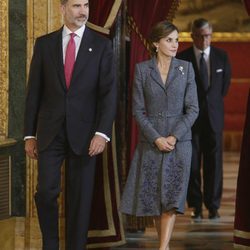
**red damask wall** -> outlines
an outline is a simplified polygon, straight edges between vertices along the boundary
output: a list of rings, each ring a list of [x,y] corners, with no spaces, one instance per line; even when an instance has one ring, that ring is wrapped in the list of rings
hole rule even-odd
[[[230,88],[228,93],[225,99],[225,117],[224,140],[224,149],[227,151],[239,151],[241,144],[242,133],[244,126],[245,117],[248,94],[250,86],[250,42],[213,42],[212,45],[224,49],[228,53],[230,60],[232,68],[232,79]],[[179,52],[180,51],[190,46],[192,44],[189,42],[180,42]]]

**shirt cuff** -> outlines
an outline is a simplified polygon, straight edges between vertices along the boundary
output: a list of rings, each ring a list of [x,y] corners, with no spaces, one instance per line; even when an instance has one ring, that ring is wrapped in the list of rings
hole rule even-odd
[[[25,136],[24,139],[24,141],[28,139],[36,139],[36,137],[34,136]]]
[[[95,132],[95,135],[99,135],[102,136],[108,143],[110,140],[111,139],[104,134],[100,132]]]

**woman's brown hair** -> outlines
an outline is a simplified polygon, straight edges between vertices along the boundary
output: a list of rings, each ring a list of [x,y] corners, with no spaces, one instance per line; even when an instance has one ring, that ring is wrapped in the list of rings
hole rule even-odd
[[[159,42],[159,40],[166,37],[171,33],[176,30],[178,32],[179,32],[178,28],[173,24],[170,22],[165,20],[158,23],[154,26],[153,27],[150,34],[148,38],[150,52],[151,56],[157,55],[156,54],[156,49],[153,43],[155,42]]]

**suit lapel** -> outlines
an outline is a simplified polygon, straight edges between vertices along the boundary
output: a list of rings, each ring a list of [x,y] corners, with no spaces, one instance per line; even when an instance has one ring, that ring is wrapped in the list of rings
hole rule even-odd
[[[212,87],[212,83],[216,81],[214,81],[215,74],[212,73],[215,72],[216,72],[216,61],[218,60],[216,60],[213,48],[211,46],[210,53],[210,82],[211,86],[209,87]]]
[[[54,61],[58,72],[59,78],[61,82],[63,88],[66,90],[66,84],[64,72],[63,56],[62,41],[62,32],[63,28],[61,28],[61,29],[55,32],[55,35],[51,41],[51,42],[49,46],[50,48],[50,52]]]
[[[190,49],[190,57],[195,73],[196,76],[199,75],[199,70],[196,59],[194,52],[194,50],[192,46]]]
[[[90,30],[86,27],[83,35],[79,49],[75,63],[70,87],[74,84],[74,81],[79,73],[85,66],[88,63],[89,59],[92,55],[92,53],[95,53],[93,46],[92,35]]]

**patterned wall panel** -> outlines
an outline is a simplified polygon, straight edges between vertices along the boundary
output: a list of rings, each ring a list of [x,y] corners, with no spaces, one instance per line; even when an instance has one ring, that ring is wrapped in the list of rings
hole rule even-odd
[[[8,7],[9,1],[7,0],[1,0],[0,3],[0,35],[1,33],[0,40],[0,140],[4,140],[7,136],[8,130],[8,92],[9,88],[8,75],[8,40],[9,42],[8,35],[8,27],[9,29],[8,20]]]

